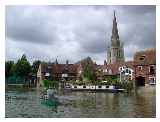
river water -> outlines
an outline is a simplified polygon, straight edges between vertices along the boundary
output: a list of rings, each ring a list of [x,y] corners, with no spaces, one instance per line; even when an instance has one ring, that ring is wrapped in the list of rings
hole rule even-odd
[[[41,104],[40,96],[40,92],[37,90],[7,90],[6,93],[5,109],[6,113],[5,116],[10,118],[17,118],[15,117],[23,118],[21,117],[30,118],[52,118],[56,117],[57,118],[61,117],[66,118],[96,118],[94,117],[99,118],[99,117],[106,118],[119,118],[138,117],[149,118],[156,117],[156,90],[155,86],[148,86],[150,87],[146,87],[138,88],[137,92],[132,94],[120,93],[113,93],[99,92],[95,93],[91,92],[63,92],[59,93],[59,99],[61,102],[56,108],[46,106],[46,105]]]

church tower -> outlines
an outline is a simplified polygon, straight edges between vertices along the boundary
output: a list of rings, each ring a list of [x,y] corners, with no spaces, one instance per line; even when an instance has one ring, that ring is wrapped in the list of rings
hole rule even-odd
[[[125,58],[124,60],[124,52],[123,43],[120,41],[118,32],[117,23],[115,12],[114,10],[113,26],[112,31],[111,41],[111,45],[108,47],[107,52],[107,64],[112,64],[120,62],[124,62]]]

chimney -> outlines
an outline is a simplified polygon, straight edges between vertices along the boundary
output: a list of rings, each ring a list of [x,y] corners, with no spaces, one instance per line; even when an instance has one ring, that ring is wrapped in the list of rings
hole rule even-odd
[[[56,58],[55,64],[58,64],[58,62]]]
[[[104,65],[107,65],[107,63],[105,59],[104,61]]]
[[[67,59],[66,62],[67,66],[69,63],[69,61]]]

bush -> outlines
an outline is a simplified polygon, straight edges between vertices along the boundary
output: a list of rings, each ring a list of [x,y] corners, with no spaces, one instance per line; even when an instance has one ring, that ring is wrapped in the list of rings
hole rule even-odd
[[[133,82],[131,81],[127,82],[123,82],[122,81],[121,86],[124,90],[125,88],[127,92],[131,92],[133,88]]]
[[[106,82],[107,80],[107,83],[105,84],[110,85],[115,85],[119,83],[119,79],[117,75],[110,75],[109,77],[108,75],[105,79]]]
[[[54,88],[58,88],[58,81],[54,81],[46,80],[47,79],[43,80],[43,83],[44,87],[49,88],[50,87]]]

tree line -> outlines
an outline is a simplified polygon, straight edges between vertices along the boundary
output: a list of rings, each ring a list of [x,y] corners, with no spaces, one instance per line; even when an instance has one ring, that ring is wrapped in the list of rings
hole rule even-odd
[[[11,61],[13,60],[5,61],[5,75],[6,79],[10,78],[11,77],[19,77],[25,79],[23,80],[27,80],[29,77],[30,76],[36,76],[36,74],[38,70],[39,65],[41,62],[40,60],[36,60],[31,64],[28,60],[25,54],[24,53],[20,59],[19,58],[17,62]]]

